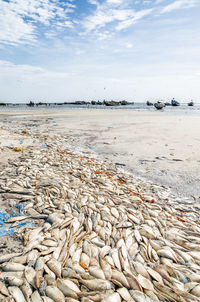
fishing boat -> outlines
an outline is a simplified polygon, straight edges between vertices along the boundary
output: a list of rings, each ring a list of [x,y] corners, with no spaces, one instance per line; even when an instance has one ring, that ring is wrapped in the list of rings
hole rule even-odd
[[[171,101],[171,105],[174,106],[180,106],[180,103],[173,98]]]
[[[155,103],[154,106],[157,110],[160,110],[164,108],[165,106],[165,104],[159,101]]]
[[[191,100],[188,104],[188,106],[194,106],[194,102],[192,101]]]
[[[35,103],[31,101],[27,104],[27,106],[32,107],[36,106],[35,105]]]
[[[120,104],[120,102],[114,101],[104,101],[104,104],[107,106],[119,106]]]

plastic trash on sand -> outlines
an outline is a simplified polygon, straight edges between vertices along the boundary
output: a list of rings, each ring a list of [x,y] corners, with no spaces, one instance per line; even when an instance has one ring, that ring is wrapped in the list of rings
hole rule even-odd
[[[12,149],[16,152],[23,152],[24,149],[21,147],[15,147]]]
[[[12,217],[15,217],[24,215],[23,209],[24,207],[25,206],[20,204],[16,206],[16,210],[12,209],[12,211],[13,215],[12,215],[8,213],[3,209],[0,208],[0,237],[14,235],[15,231],[19,228],[31,227],[35,227],[35,223],[30,221],[24,222],[22,222],[17,225],[15,223],[7,225],[5,225],[7,220]],[[20,213],[17,213],[17,208],[18,209],[18,212]],[[12,225],[15,224],[15,226]]]

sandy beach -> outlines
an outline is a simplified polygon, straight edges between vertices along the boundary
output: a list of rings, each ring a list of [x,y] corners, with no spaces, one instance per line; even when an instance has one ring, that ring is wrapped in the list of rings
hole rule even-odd
[[[39,133],[41,129],[56,135],[69,135],[71,147],[75,152],[81,152],[84,154],[90,154],[104,160],[119,164],[125,169],[132,172],[135,175],[151,181],[155,183],[169,187],[180,196],[192,196],[198,200],[200,193],[199,181],[200,179],[200,160],[199,156],[200,144],[200,140],[199,136],[200,130],[199,116],[182,112],[177,113],[163,112],[151,112],[127,110],[81,110],[67,110],[35,111],[33,117],[26,112],[6,113],[1,118],[2,121],[6,119],[10,127],[14,129],[16,124],[24,129],[31,129],[32,123]],[[2,146],[9,145],[9,142],[0,140]],[[15,143],[17,144],[19,139],[17,137]],[[17,114],[17,118],[13,117]]]
[[[199,240],[199,190],[198,186],[199,164],[198,116],[188,116],[158,112],[139,112],[127,110],[65,110],[67,111],[35,112],[31,115],[21,112],[1,115],[0,126],[1,141],[0,206],[0,301],[5,302],[73,302],[77,301],[84,302],[160,302],[195,302],[200,301],[199,284],[200,263]]]
[[[67,110],[61,112],[35,112],[31,115],[20,113],[1,115],[0,126],[1,141],[0,206],[0,302],[119,302],[195,302],[200,301],[200,293],[199,208],[199,189],[197,185],[199,172],[198,160],[199,140],[198,116],[188,116],[158,112],[138,112],[126,110]]]

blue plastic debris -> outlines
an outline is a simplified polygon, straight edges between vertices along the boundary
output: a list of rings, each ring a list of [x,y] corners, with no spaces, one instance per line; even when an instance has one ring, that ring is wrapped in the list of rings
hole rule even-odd
[[[13,215],[11,215],[5,211],[6,210],[0,208],[0,237],[12,235],[15,233],[16,229],[20,228],[31,227],[35,227],[35,223],[29,221],[20,223],[17,225],[13,226],[12,224],[7,226],[5,224],[7,220],[11,217],[21,216],[24,215],[24,210],[23,212],[24,206],[25,205],[20,204],[18,205],[16,205],[16,207],[19,211],[19,215],[13,208],[12,211]]]
[[[2,226],[4,227],[0,227],[0,237],[11,235],[14,235],[15,229],[16,228],[11,228],[7,226]]]
[[[12,212],[14,216],[18,216],[18,214],[14,211],[16,210],[12,209]]]
[[[25,142],[22,140],[20,140],[20,144],[23,144]]]
[[[20,205],[16,205],[16,208],[19,208],[19,212],[20,216],[24,215],[24,210],[23,212],[24,206],[23,204],[18,204]]]
[[[4,225],[4,222],[12,216],[5,211],[6,210],[0,209],[0,225]]]
[[[109,126],[106,128],[110,129],[114,127],[113,126]]]
[[[18,227],[35,227],[35,223],[33,222],[25,222],[18,224],[17,228]]]

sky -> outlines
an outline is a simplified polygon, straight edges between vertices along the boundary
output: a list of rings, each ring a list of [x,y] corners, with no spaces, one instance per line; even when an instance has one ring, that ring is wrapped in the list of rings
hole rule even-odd
[[[25,103],[29,101],[60,102],[83,100],[87,101],[108,99],[140,102],[160,99],[169,100],[173,97],[182,102],[192,99],[200,103],[200,0],[0,0],[0,101]]]

